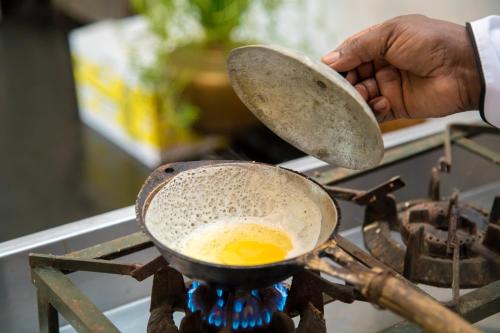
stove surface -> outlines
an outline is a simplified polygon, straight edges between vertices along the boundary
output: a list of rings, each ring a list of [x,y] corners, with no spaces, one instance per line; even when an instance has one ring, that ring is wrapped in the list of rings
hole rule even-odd
[[[64,254],[137,232],[133,206],[124,209],[72,223],[66,226],[49,230],[0,245],[0,272],[2,276],[0,287],[8,292],[0,297],[0,318],[6,331],[13,332],[35,331],[37,324],[36,291],[31,284],[29,268],[26,261],[28,252]],[[428,184],[431,169],[443,154],[442,137],[433,138],[429,136],[422,140],[432,139],[437,143],[433,148],[365,173],[353,174],[317,163],[308,159],[292,162],[288,165],[313,177],[324,184],[326,179],[335,179],[335,185],[356,189],[368,189],[399,174],[407,185],[395,193],[398,202],[427,196]],[[144,332],[148,319],[151,288],[151,278],[139,284],[131,278],[87,272],[77,272],[70,275],[76,285],[123,332]],[[500,181],[498,165],[475,155],[462,147],[453,145],[453,170],[441,179],[441,194],[448,197],[457,188],[460,192],[460,200],[470,202],[489,211],[494,197],[500,193]],[[401,321],[401,318],[389,312],[375,309],[371,304],[357,301],[352,304],[334,302],[325,306],[325,315],[328,332],[375,332]],[[360,227],[363,222],[363,208],[350,202],[340,201],[343,219],[340,231],[346,238],[365,250]],[[484,332],[500,332],[500,318],[497,314],[476,324]],[[498,148],[500,135],[479,135],[474,140],[494,151]],[[452,290],[418,285],[425,291],[440,300],[450,300]],[[129,262],[143,262],[158,254],[155,249],[149,249],[125,258]],[[71,332],[65,321],[61,320],[62,332]],[[394,147],[404,152],[408,145]],[[179,312],[175,317],[178,323],[181,316]]]

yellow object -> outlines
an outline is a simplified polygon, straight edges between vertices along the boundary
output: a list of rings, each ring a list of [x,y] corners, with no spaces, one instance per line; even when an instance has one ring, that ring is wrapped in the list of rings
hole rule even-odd
[[[258,224],[250,223],[248,224],[237,224],[228,232],[223,236],[226,236],[218,241],[226,244],[218,256],[219,262],[223,264],[232,265],[256,265],[269,263],[283,260],[292,248],[292,243],[288,235],[282,231]]]
[[[222,223],[205,229],[201,228],[195,231],[184,244],[182,252],[187,255],[192,256],[204,261],[215,263],[228,265],[247,266],[265,264],[280,261],[287,258],[294,247],[291,237],[286,231],[274,226],[247,222],[243,223],[234,222],[230,223]]]
[[[165,149],[177,144],[194,141],[195,137],[189,129],[175,127],[160,114],[156,93],[139,85],[131,85],[119,75],[104,64],[95,63],[74,55],[73,59],[75,80],[79,89],[79,98],[80,108],[84,111],[91,114],[94,118],[107,123],[107,126],[113,126],[134,140],[157,149]]]

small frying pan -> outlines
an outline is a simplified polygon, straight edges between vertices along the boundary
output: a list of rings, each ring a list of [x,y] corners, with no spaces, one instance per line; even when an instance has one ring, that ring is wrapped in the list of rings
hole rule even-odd
[[[411,286],[400,277],[395,276],[390,272],[375,268],[370,269],[362,265],[337,245],[334,238],[340,223],[340,214],[337,204],[325,188],[303,175],[283,168],[259,163],[228,161],[200,161],[169,164],[160,167],[151,174],[141,189],[136,204],[136,216],[139,223],[171,266],[190,278],[202,280],[223,288],[251,289],[264,287],[285,279],[304,269],[312,269],[343,280],[357,288],[368,300],[392,311],[418,324],[427,332],[456,332],[479,333],[476,329],[459,316]],[[309,209],[321,215],[318,223],[309,223],[308,219],[293,218],[283,226],[296,237],[303,237],[311,247],[293,258],[258,266],[232,266],[206,262],[177,252],[178,240],[197,229],[200,225],[209,224],[225,217],[244,216],[249,214],[264,216],[276,210],[290,212],[292,217]],[[343,267],[339,266],[322,257],[327,257]]]
[[[148,178],[140,192],[136,206],[137,218],[143,228],[170,264],[187,276],[226,288],[252,289],[270,285],[288,278],[307,266],[307,253],[332,239],[337,232],[340,221],[339,209],[335,201],[321,185],[301,174],[282,168],[265,164],[248,162],[224,161],[211,162],[201,161],[195,162],[177,163],[159,168]],[[196,231],[198,227],[228,218],[252,216],[261,217],[282,212],[290,215],[290,220],[281,225],[306,247],[302,253],[294,258],[268,264],[255,266],[234,266],[205,262],[185,255],[177,251],[179,238]],[[299,215],[321,217],[314,222],[301,220]]]

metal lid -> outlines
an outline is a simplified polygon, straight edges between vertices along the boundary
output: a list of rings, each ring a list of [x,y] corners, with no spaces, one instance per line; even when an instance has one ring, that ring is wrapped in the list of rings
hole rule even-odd
[[[366,169],[378,165],[383,157],[384,149],[379,126],[369,107],[353,86],[340,75],[329,67],[300,54],[280,47],[255,45],[234,49],[229,56],[227,64],[231,83],[238,96],[255,115],[261,121],[276,134],[299,149],[326,162],[351,169]]]

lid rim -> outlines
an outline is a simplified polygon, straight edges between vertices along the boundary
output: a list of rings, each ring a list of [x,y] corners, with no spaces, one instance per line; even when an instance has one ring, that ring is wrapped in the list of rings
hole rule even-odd
[[[370,108],[356,89],[339,74],[324,64],[282,47],[262,45],[250,45],[234,49],[226,60],[230,83],[237,95],[256,117],[282,139],[306,153],[329,163],[352,169],[367,169],[377,166],[383,158],[384,148],[379,126]],[[321,109],[313,109],[318,115],[316,120],[311,121],[315,127],[313,132],[306,121],[299,121],[310,116],[309,112],[292,105],[292,107],[282,104],[273,104],[270,111],[264,97],[260,101],[255,99],[255,90],[245,91],[257,83],[254,87],[267,94],[270,90],[274,97],[289,87],[301,90],[292,91],[294,99],[296,94],[307,99],[312,96],[320,96]],[[312,78],[319,77],[326,81],[312,87],[310,81],[300,80],[288,74],[288,70],[294,73],[302,71]],[[274,70],[274,66],[270,71],[272,75],[263,79],[263,71],[268,69],[265,75],[269,75],[269,63],[272,56],[281,61],[278,65],[289,68]],[[325,139],[340,138],[334,134],[336,130],[344,134],[338,142],[329,143],[325,146]],[[286,115],[296,121],[291,129],[289,125]],[[280,83],[285,83],[285,88],[273,84],[278,78]],[[335,120],[331,119],[332,106],[337,114]],[[326,130],[328,135],[324,138],[319,134],[315,136],[316,131],[322,133]],[[322,92],[318,95],[318,90],[327,88],[327,95]],[[296,138],[301,129],[305,137]],[[284,94],[289,97],[291,92],[285,90]],[[332,101],[328,99],[330,95],[336,98]],[[346,130],[345,124],[352,125]],[[324,131],[318,131],[318,126]],[[314,140],[310,143],[307,139]]]

